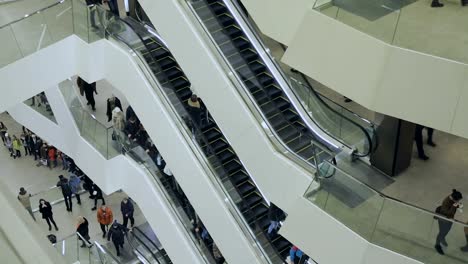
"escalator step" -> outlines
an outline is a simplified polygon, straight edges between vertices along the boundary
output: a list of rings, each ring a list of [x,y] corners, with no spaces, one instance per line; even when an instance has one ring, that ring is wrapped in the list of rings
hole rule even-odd
[[[280,131],[279,130],[278,134],[281,138],[282,139],[286,142],[295,138],[299,136],[299,131],[298,133],[297,129],[284,129]]]
[[[230,174],[231,174],[240,170],[243,168],[241,164],[235,159],[231,160],[226,163],[224,165],[225,170]]]
[[[272,125],[274,129],[278,131],[278,130],[283,129],[287,126],[290,126],[290,123],[281,115],[277,115],[269,120],[271,125]]]
[[[249,63],[254,61],[258,59],[259,57],[258,53],[255,51],[251,49],[244,49],[246,50],[242,50],[241,53],[245,60]]]
[[[166,69],[170,68],[177,65],[177,64],[172,58],[168,57],[165,58],[160,60],[158,60],[158,64],[160,65],[163,70]]]
[[[218,139],[218,140],[210,144],[213,149],[216,153],[220,152],[220,151],[225,149],[229,147],[229,146],[224,140],[220,139]]]
[[[157,48],[159,49],[155,49],[151,50],[151,53],[154,58],[158,60],[163,58],[166,57],[172,57],[172,55],[166,50],[162,48]]]
[[[307,146],[310,145],[310,141],[306,141],[308,140],[303,136],[298,136],[298,137],[291,141],[286,144],[294,151],[298,151],[303,149]],[[290,128],[288,129],[292,129],[294,128]]]
[[[219,2],[218,2],[211,4],[210,7],[216,15],[219,15],[224,13],[228,13],[229,11],[224,5]]]
[[[268,118],[278,113],[279,111],[276,106],[273,102],[269,101],[269,102],[265,104],[260,106],[260,107],[267,118]]]
[[[265,71],[266,70],[266,66],[263,64],[257,61],[254,61],[250,63],[249,66],[255,74],[259,74]]]
[[[182,71],[177,67],[173,67],[164,71],[169,80],[171,80],[175,79],[184,75]]]
[[[212,122],[208,123],[203,123],[201,127],[202,133],[206,133],[208,131],[213,128],[216,128],[217,130],[217,126],[216,123]]]
[[[241,184],[237,187],[239,191],[241,196],[244,197],[251,193],[251,192],[256,190],[255,186],[254,186],[249,182],[251,181],[248,181]]]
[[[223,54],[229,59],[231,56],[235,55],[239,52],[237,48],[233,45],[225,45],[225,46],[222,50]]]
[[[217,156],[221,162],[225,162],[231,159],[236,157],[236,155],[230,151],[226,150],[226,151],[221,152],[217,154]]]
[[[284,110],[290,107],[290,102],[285,100],[284,98],[280,97],[275,99],[274,100],[275,104],[279,110],[283,111]]]
[[[223,135],[216,129],[212,129],[208,131],[204,134],[208,141],[211,142],[221,137]]]
[[[299,119],[299,116],[294,112],[290,110],[292,109],[288,109],[284,111],[283,112],[284,116],[290,121],[293,122]]]
[[[281,90],[277,87],[275,85],[271,85],[265,88],[265,89],[268,93],[271,98],[275,98],[281,95],[282,94],[283,94],[282,90]]]
[[[217,3],[220,1],[218,0],[205,0],[208,4],[212,4]]]
[[[242,37],[237,37],[237,38],[233,40],[233,44],[240,50],[247,49],[251,45],[249,41]]]
[[[218,20],[221,25],[225,28],[235,23],[235,20],[229,15],[225,13],[218,16],[217,17]]]
[[[251,68],[246,67],[242,67],[236,70],[236,71],[240,77],[241,76],[244,79],[250,79],[255,77],[255,74],[249,69]]]
[[[253,194],[249,196],[244,199],[244,200],[247,204],[248,206],[253,207],[258,203],[264,200],[263,199],[261,196],[254,194]]]
[[[157,42],[154,41],[150,39],[146,40],[144,40],[144,46],[150,50],[155,50],[161,48],[161,45]]]
[[[243,34],[242,30],[240,30],[236,25],[232,25],[228,27],[227,27],[224,29],[227,35],[228,35],[233,39],[237,37],[244,35]]]
[[[252,94],[254,94],[262,89],[260,85],[256,82],[242,78],[242,81],[243,79],[246,86]]]
[[[188,87],[184,87],[186,88],[180,89],[178,90],[177,93],[178,96],[181,101],[184,101],[191,97],[192,93],[192,92]]]
[[[286,249],[289,249],[291,244],[287,240],[283,238],[284,239],[278,239],[274,242],[273,243],[273,244],[275,247],[276,248],[280,251],[282,251]]]
[[[249,179],[249,176],[242,171],[240,171],[231,175],[230,178],[233,184],[238,185],[244,182]]]
[[[190,87],[190,82],[188,82],[188,80],[184,78],[179,78],[170,82],[172,83],[174,88],[178,90],[185,87]]]
[[[274,83],[275,82],[273,78],[267,74],[266,73],[262,73],[257,76],[257,77],[260,83],[264,86],[265,86],[265,87],[270,85]]]
[[[262,105],[266,103],[270,100],[268,96],[265,92],[261,91],[260,91],[256,93],[255,92],[254,97],[258,105]]]
[[[213,39],[215,40],[218,45],[223,46],[231,43],[231,38],[222,31],[219,31],[212,34]]]
[[[262,205],[257,205],[257,206],[253,208],[253,210],[255,214],[257,219],[258,219],[263,216],[267,214],[268,212],[268,207],[264,204],[260,204]]]
[[[234,69],[237,69],[241,67],[245,67],[247,65],[244,59],[241,55],[240,53],[236,53],[232,55],[228,58],[229,63],[231,64]]]

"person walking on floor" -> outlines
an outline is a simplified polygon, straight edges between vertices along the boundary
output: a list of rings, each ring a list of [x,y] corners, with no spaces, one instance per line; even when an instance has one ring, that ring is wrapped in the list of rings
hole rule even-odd
[[[29,213],[35,222],[36,220],[36,219],[32,210],[30,199],[31,195],[23,188],[25,187],[21,187],[17,198]]]
[[[125,235],[127,229],[116,221],[114,221],[114,222],[109,230],[107,241],[112,240],[116,250],[117,256],[120,256],[120,248],[124,249],[123,248]]]
[[[16,159],[16,157],[20,158],[21,156],[21,148],[22,146],[20,138],[19,140],[14,134],[13,137],[12,145],[13,149],[13,158]]]
[[[112,224],[113,220],[113,213],[110,207],[106,206],[107,205],[102,205],[97,211],[97,219],[100,225],[101,229],[103,233],[102,237],[105,238],[106,234],[108,230],[109,225]]]
[[[454,219],[454,217],[458,208],[462,208],[464,206],[461,204],[462,194],[455,189],[453,189],[451,194],[444,199],[441,206],[436,208],[436,213],[445,217],[449,219]],[[444,256],[444,252],[441,245],[448,246],[445,238],[448,234],[453,224],[454,223],[445,219],[434,217],[438,220],[439,232],[436,238],[435,248],[438,253]]]
[[[121,205],[121,210],[123,218],[123,225],[126,229],[127,227],[129,218],[130,220],[131,228],[133,228],[135,220],[134,222],[134,218],[133,216],[134,212],[134,208],[133,204],[129,198],[127,197],[126,197],[122,200]]]
[[[425,155],[424,149],[423,146],[423,130],[425,127],[421,125],[417,124],[415,130],[415,137],[414,137],[416,144],[419,158],[424,161],[429,159],[429,157]],[[436,145],[433,141],[433,137],[434,129],[430,128],[427,127],[427,144],[431,146],[432,147],[436,147]]]
[[[92,188],[92,194],[94,198],[94,207],[90,210],[94,210],[93,211],[97,209],[97,200],[102,200],[102,205],[104,205],[106,204],[104,199],[103,196],[102,191],[97,185],[93,183]]]
[[[91,247],[92,245],[90,241],[89,230],[89,224],[86,218],[82,216],[78,216],[78,219],[76,232],[80,234],[80,236],[78,236],[78,239],[82,241],[82,243],[81,248],[86,247],[86,243]]]
[[[13,142],[11,138],[8,133],[5,133],[5,145],[9,151],[10,153],[10,157],[13,157],[14,154],[13,149]]]
[[[72,212],[72,192],[68,179],[63,176],[64,175],[59,175],[59,180],[57,184],[57,186],[61,188],[62,192],[65,202],[66,205],[67,211]]]
[[[53,218],[52,206],[51,206],[49,202],[45,201],[44,199],[40,199],[39,202],[39,211],[42,215],[42,218],[45,219],[49,227],[49,232],[51,229],[51,221],[54,226],[56,231],[58,231],[59,230]]]
[[[81,181],[79,177],[74,173],[76,172],[71,172],[70,175],[69,184],[72,194],[74,194],[76,198],[78,205],[81,205],[81,201],[79,191],[80,193],[81,187]]]

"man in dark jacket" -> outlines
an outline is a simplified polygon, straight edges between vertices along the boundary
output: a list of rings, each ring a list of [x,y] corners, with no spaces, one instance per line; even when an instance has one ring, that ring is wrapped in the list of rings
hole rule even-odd
[[[134,212],[134,208],[133,204],[130,199],[126,197],[126,198],[123,199],[121,203],[121,210],[123,217],[123,225],[126,229],[128,222],[129,218],[130,219],[131,227],[135,226],[134,225],[134,219],[133,214]]]
[[[108,241],[112,239],[112,241],[115,247],[117,254],[117,256],[120,256],[120,248],[122,248],[123,250],[124,240],[125,235],[127,229],[116,221],[114,221],[114,222],[109,230],[107,238]]]
[[[40,149],[42,145],[42,140],[35,135],[33,135],[35,134],[31,135],[31,139],[30,144],[32,152],[34,155],[34,159],[37,160],[40,155]]]
[[[72,191],[69,185],[68,179],[63,176],[64,175],[59,175],[59,180],[57,184],[57,186],[61,188],[62,192],[65,202],[67,210],[67,211],[72,212]]]
[[[274,235],[276,235],[278,230],[280,226],[279,222],[283,220],[284,220],[284,212],[274,204],[270,202],[270,206],[268,212],[268,217],[270,221],[270,224],[268,228],[267,234],[270,239],[274,237]]]
[[[106,204],[104,199],[103,196],[102,191],[97,185],[93,183],[92,188],[92,194],[94,197],[94,207],[90,210],[97,210],[97,200],[102,200],[102,205],[104,205]]]
[[[136,121],[136,118],[132,116],[126,124],[124,130],[130,140],[133,140],[136,136],[136,135],[139,130],[139,126]]]

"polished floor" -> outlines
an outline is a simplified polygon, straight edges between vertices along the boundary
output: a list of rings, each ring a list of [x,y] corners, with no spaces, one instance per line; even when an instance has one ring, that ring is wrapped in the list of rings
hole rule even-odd
[[[441,1],[445,6],[441,8],[430,8],[431,0],[419,0],[371,21],[362,15],[351,12],[333,5],[322,7],[321,12],[359,30],[386,42],[398,46],[441,57],[465,63],[468,63],[468,31],[466,28],[466,19],[468,16],[468,6],[462,7],[459,1],[453,0]]]

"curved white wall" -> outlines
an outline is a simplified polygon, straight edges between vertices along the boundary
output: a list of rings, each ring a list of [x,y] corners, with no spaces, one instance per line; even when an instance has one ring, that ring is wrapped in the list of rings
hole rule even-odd
[[[468,123],[462,118],[468,109],[468,65],[422,53],[393,46],[368,35],[312,9],[312,2],[294,1],[294,3],[278,0],[271,0],[272,3],[268,9],[262,8],[265,1],[242,0],[263,33],[288,46],[282,61],[318,81],[374,111],[424,125],[453,134],[468,138]],[[297,13],[289,12],[293,5]]]

